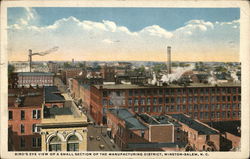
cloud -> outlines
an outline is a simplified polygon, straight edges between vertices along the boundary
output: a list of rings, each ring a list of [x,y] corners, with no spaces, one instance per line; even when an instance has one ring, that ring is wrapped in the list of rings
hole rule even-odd
[[[54,46],[59,46],[61,51],[60,56],[68,57],[70,52],[72,58],[74,56],[79,57],[79,59],[104,58],[101,54],[105,52],[105,56],[109,57],[109,52],[112,59],[114,54],[122,60],[127,59],[126,57],[142,58],[148,58],[148,60],[152,60],[156,59],[161,60],[165,60],[166,56],[165,53],[166,45],[171,45],[175,53],[175,57],[180,56],[185,52],[185,56],[190,57],[194,54],[205,58],[207,55],[207,58],[214,56],[212,53],[227,51],[231,54],[236,57],[239,45],[239,21],[237,20],[229,22],[212,22],[201,20],[191,20],[185,23],[183,26],[172,31],[167,30],[158,25],[147,26],[136,32],[132,32],[125,26],[119,26],[114,21],[104,20],[100,22],[96,22],[87,20],[82,21],[72,16],[67,18],[63,18],[56,21],[51,25],[45,26],[38,26],[33,23],[38,16],[34,9],[30,8],[26,8],[26,13],[24,17],[20,19],[16,24],[9,26],[9,46],[11,51],[9,57],[14,58],[16,54],[21,52],[22,58],[26,57],[26,53],[28,49],[34,49],[41,51]],[[234,41],[234,44],[229,44],[228,41]],[[142,56],[138,55],[139,52],[145,54]],[[93,54],[97,54],[100,53],[100,56],[93,56]],[[53,57],[57,58],[58,56]]]
[[[104,39],[102,42],[109,44],[111,44],[115,42],[109,39]]]

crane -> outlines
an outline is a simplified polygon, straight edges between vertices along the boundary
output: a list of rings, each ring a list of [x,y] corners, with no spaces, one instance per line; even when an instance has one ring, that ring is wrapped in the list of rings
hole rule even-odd
[[[32,51],[33,50],[29,49],[29,56],[28,54],[29,58],[30,71],[31,73],[32,60],[32,56],[38,55],[36,56],[44,56],[52,52],[57,51],[59,47],[55,46],[57,47],[54,47],[50,49],[43,52],[32,53]]]

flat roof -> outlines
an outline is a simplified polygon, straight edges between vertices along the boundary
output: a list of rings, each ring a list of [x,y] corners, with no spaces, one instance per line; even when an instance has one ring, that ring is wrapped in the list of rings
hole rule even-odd
[[[65,100],[65,99],[61,94],[57,87],[55,86],[46,86],[44,87],[45,89],[45,102],[64,102]]]
[[[19,72],[18,75],[27,76],[53,76],[54,74],[55,73],[47,72]]]
[[[180,127],[181,126],[178,122],[174,121],[173,121],[168,117],[164,115],[161,115],[157,116],[152,116],[153,118],[162,124],[166,124],[171,123],[176,127]]]
[[[139,89],[156,88],[182,88],[187,87],[185,88],[200,87],[232,87],[240,87],[241,85],[241,83],[236,83],[231,82],[227,83],[222,83],[215,85],[200,83],[192,83],[189,85],[185,86],[174,84],[160,86],[150,85],[144,85],[126,84],[116,84],[94,85],[97,89]]]
[[[139,115],[142,120],[148,124],[153,125],[155,125],[162,124],[156,121],[150,116],[146,114],[139,114]]]
[[[58,108],[60,107],[53,107],[49,108],[45,107],[44,110],[44,118],[51,118],[57,115],[71,115],[73,114],[70,108],[66,107]]]
[[[198,131],[199,136],[200,135],[204,135],[217,134],[219,133],[210,127],[203,124],[202,123],[195,120],[183,114],[169,114],[170,116],[184,124],[197,131]]]
[[[133,114],[126,109],[121,108],[117,109],[112,108],[108,110],[110,111],[110,112],[126,122],[126,126],[130,129],[137,129],[144,130],[149,129],[141,123]]]

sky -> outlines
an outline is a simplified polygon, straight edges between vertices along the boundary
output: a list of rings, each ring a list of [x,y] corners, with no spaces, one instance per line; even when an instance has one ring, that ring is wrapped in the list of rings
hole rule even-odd
[[[235,62],[239,61],[239,42],[240,26],[239,22],[240,16],[240,12],[239,8],[78,8],[64,8],[42,7],[24,8],[16,7],[14,8],[8,8],[8,57],[10,61],[23,61],[28,60],[28,49],[32,49],[33,52],[43,52],[56,46],[60,49],[45,56],[33,56],[34,60],[50,61],[71,60],[73,57],[76,61],[89,60],[111,61],[115,60],[124,61],[166,61],[167,46],[171,46],[172,50],[172,60],[177,61],[212,61]]]

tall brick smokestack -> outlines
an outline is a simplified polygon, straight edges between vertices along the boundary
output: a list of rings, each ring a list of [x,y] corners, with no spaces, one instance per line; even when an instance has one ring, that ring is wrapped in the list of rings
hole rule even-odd
[[[167,68],[168,74],[171,74],[171,48],[169,45],[167,48],[167,59],[168,57]]]

